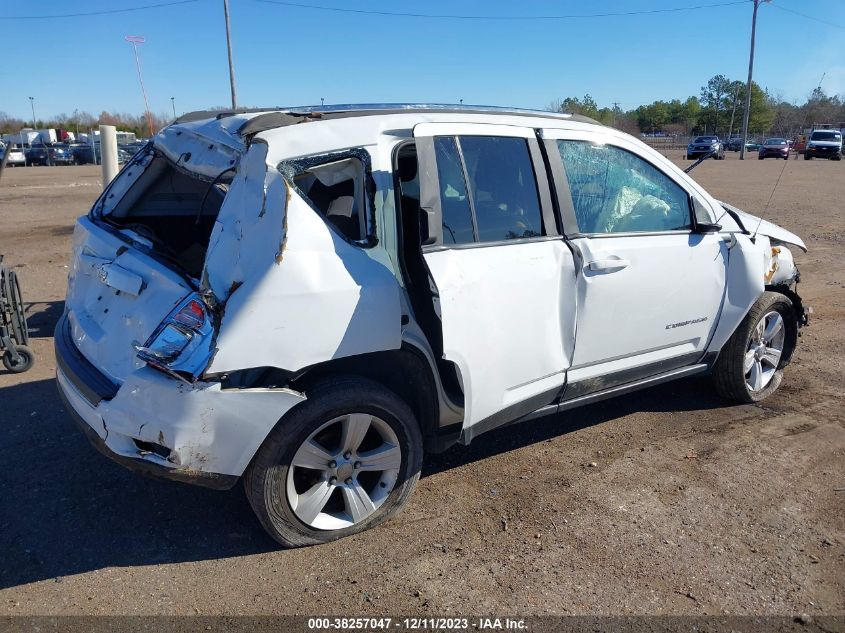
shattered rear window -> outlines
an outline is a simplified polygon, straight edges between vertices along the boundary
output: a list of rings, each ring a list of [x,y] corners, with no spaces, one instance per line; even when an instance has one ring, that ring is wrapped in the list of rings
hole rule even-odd
[[[315,156],[284,163],[279,166],[281,170],[315,211],[319,213],[335,230],[349,240],[363,246],[373,245],[372,222],[368,217],[368,200],[372,204],[371,178],[368,173],[369,167],[368,155],[362,150],[350,150],[345,152],[331,155]]]

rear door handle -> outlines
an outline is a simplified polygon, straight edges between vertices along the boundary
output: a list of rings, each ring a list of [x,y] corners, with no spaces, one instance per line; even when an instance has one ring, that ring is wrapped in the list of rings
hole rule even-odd
[[[596,260],[589,262],[588,266],[590,270],[600,272],[611,272],[623,269],[629,266],[630,262],[624,259],[615,258],[611,259],[606,259]]]

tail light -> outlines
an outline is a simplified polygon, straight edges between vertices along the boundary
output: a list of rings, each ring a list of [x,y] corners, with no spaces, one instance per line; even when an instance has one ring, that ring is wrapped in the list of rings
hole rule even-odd
[[[143,346],[137,347],[137,355],[149,365],[189,382],[194,382],[202,374],[211,358],[213,350],[214,329],[205,304],[197,294],[192,294],[182,301],[161,323]]]

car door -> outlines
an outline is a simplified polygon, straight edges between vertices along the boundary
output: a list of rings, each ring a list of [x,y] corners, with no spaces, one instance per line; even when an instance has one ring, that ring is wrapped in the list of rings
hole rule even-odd
[[[563,388],[574,345],[574,260],[557,228],[543,159],[534,129],[502,125],[427,123],[414,127],[420,170],[421,211],[432,229],[422,254],[433,280],[442,323],[443,357],[458,367],[465,398],[464,437],[467,441],[478,433],[531,412],[556,400]]]
[[[564,130],[543,130],[544,143],[554,170],[566,235],[580,257],[576,289],[576,343],[565,396],[570,399],[698,362],[703,356],[718,319],[726,287],[727,247],[713,225],[713,211],[668,161],[620,135]]]

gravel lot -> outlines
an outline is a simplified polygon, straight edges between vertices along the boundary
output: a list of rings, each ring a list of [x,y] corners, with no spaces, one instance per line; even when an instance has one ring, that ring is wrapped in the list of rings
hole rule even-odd
[[[795,254],[804,280],[799,291],[816,311],[778,393],[760,406],[728,406],[714,395],[707,379],[687,380],[485,435],[471,444],[428,459],[423,477],[409,507],[387,526],[325,546],[280,552],[250,512],[240,487],[223,493],[141,478],[99,456],[63,412],[53,381],[52,327],[61,313],[73,220],[87,210],[100,190],[100,171],[95,167],[10,168],[0,182],[0,253],[19,271],[34,337],[37,367],[23,375],[0,374],[0,614],[335,614],[339,615],[602,614],[845,614],[845,257],[845,164],[826,161],[740,161],[731,153],[724,162],[707,161],[692,174],[716,196],[755,213],[765,208],[782,169],[783,173],[765,216],[805,237],[811,252]]]

